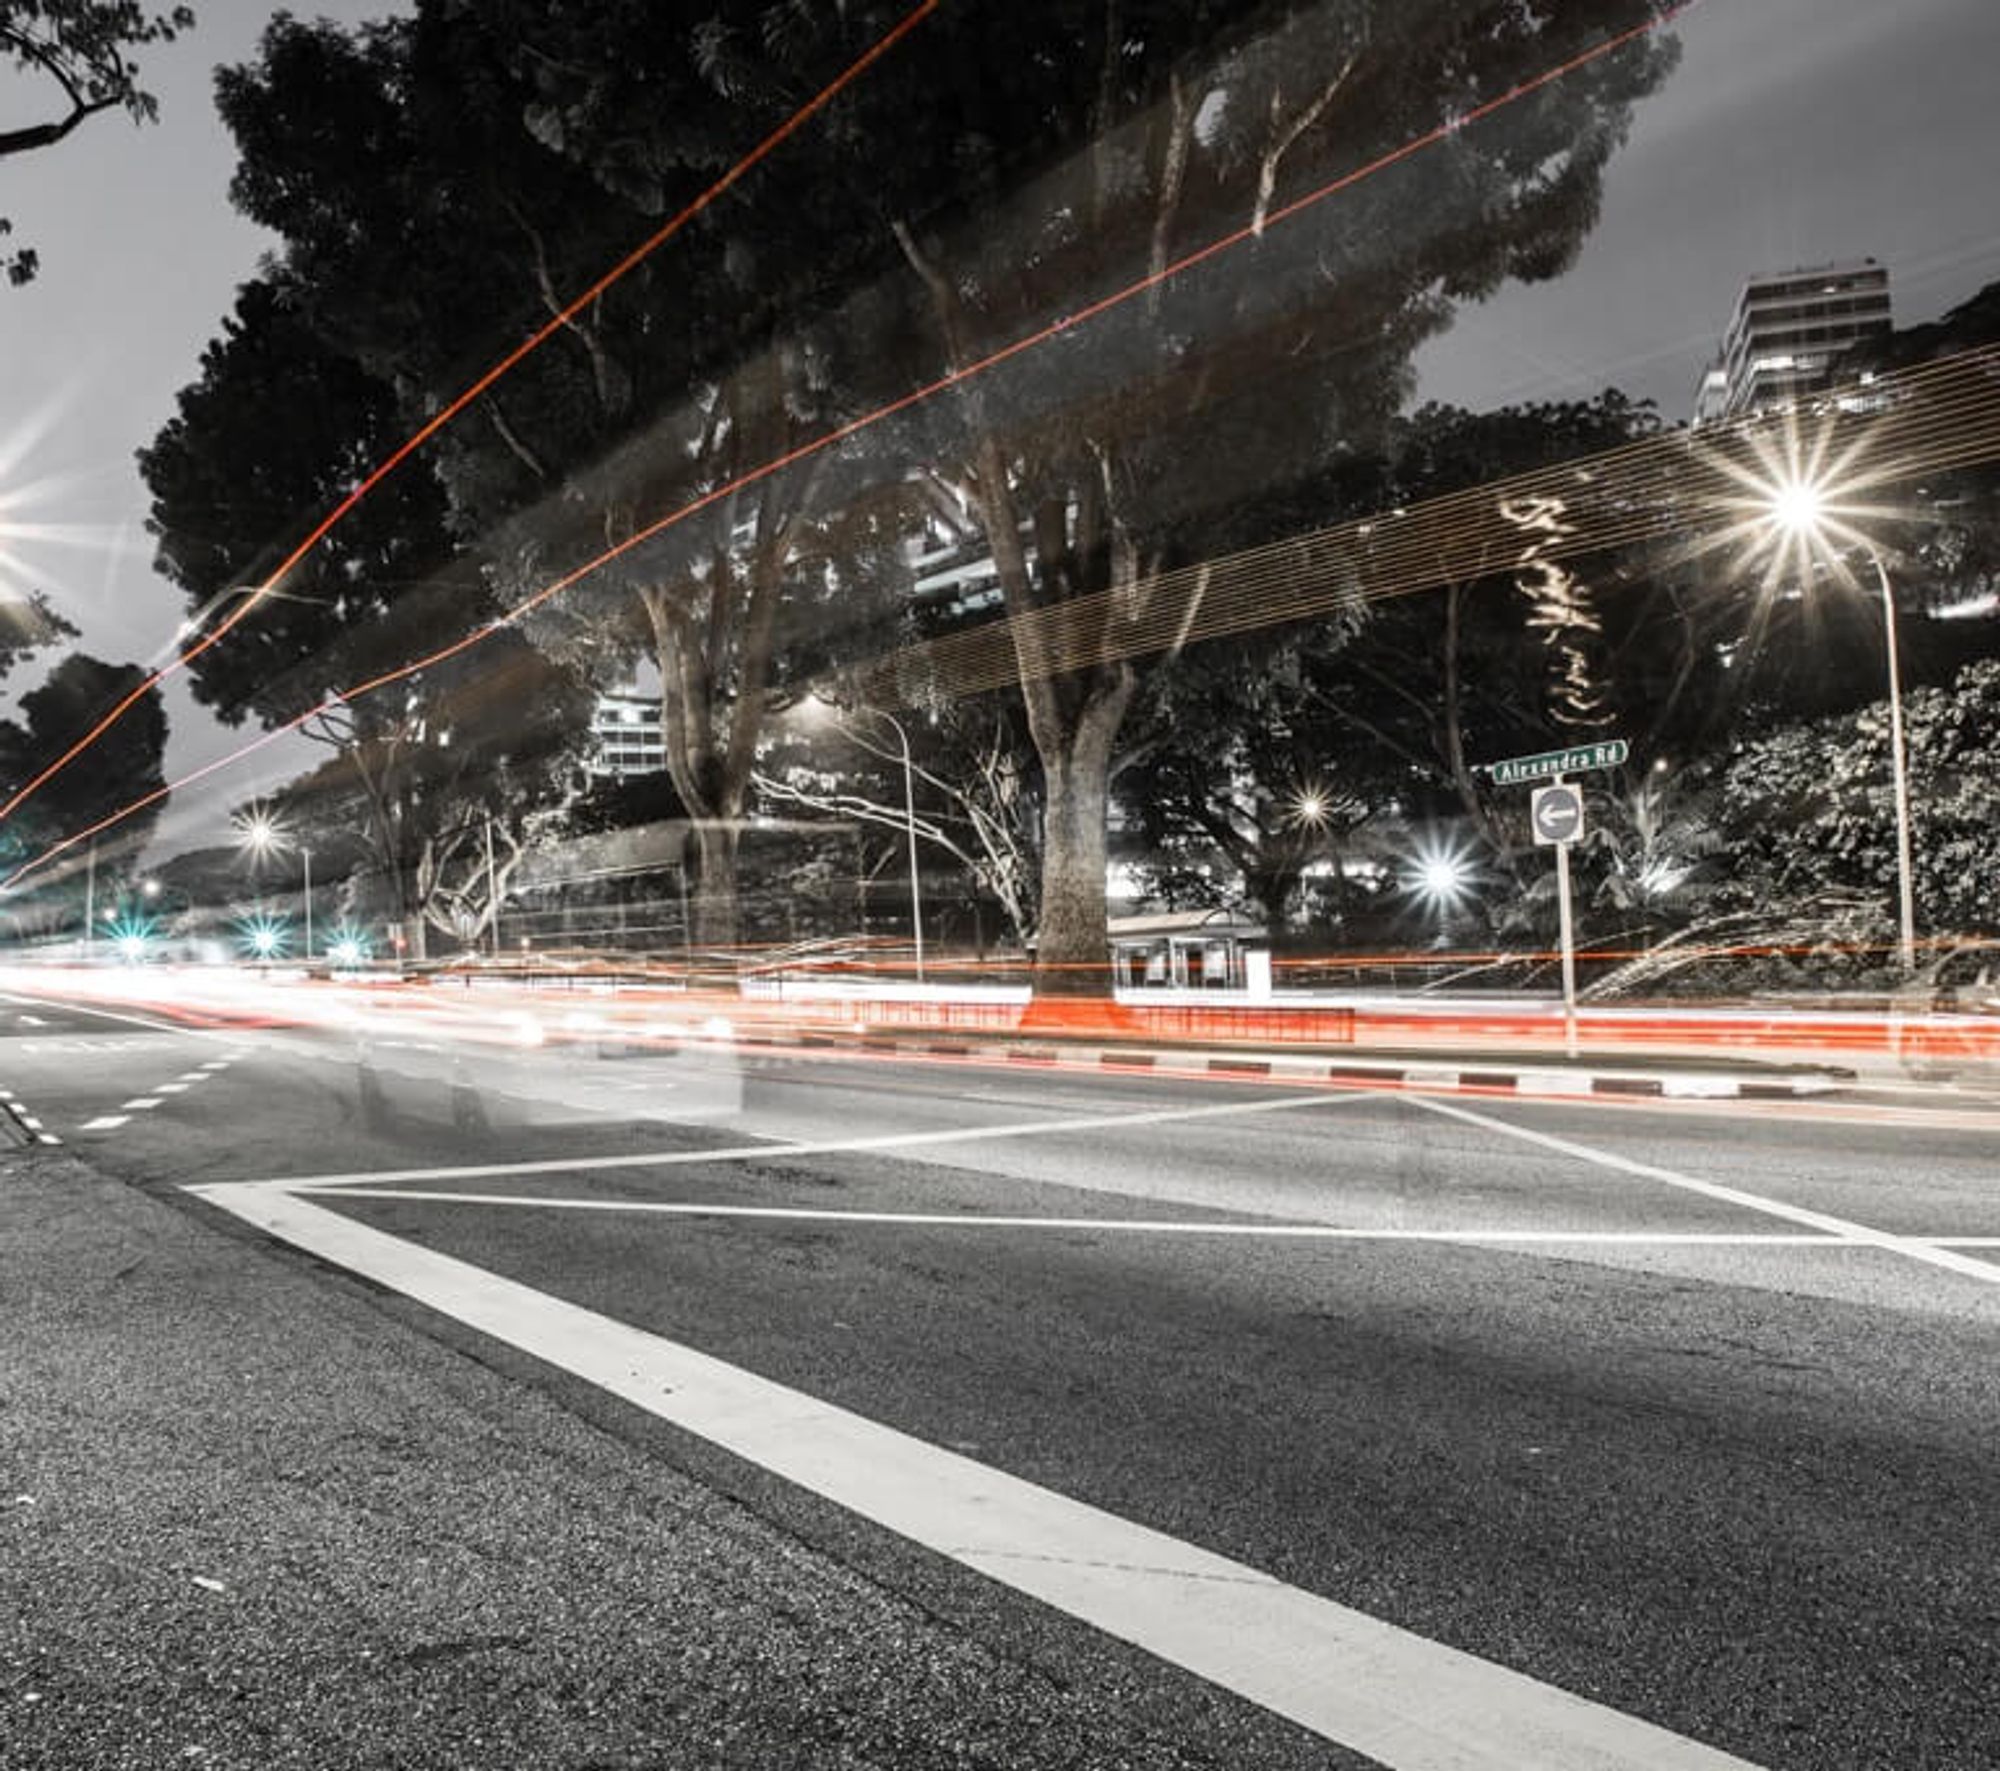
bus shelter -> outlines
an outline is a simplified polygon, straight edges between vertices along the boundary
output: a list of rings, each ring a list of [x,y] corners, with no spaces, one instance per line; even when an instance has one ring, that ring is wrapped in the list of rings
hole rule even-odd
[[[1246,988],[1252,981],[1253,957],[1265,955],[1266,929],[1226,909],[1151,913],[1113,918],[1109,925],[1115,983],[1121,988],[1204,989]]]

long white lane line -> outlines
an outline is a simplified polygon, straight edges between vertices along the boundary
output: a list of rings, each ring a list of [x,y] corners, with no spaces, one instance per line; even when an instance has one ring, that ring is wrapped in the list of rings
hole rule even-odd
[[[2000,1264],[1963,1255],[1932,1241],[1899,1235],[1851,1220],[1685,1174],[1517,1124],[1441,1100],[1412,1097],[1424,1109],[1597,1165],[1662,1183],[1924,1263],[1940,1267],[1987,1284],[2000,1284]]]
[[[60,999],[60,1006],[69,1011],[160,1032],[190,1037],[212,1039],[219,1036],[215,1030],[185,1026],[177,1023],[108,1010],[86,1005],[65,997]],[[0,993],[0,1000],[18,1004],[30,1002],[46,1006],[45,999]]]
[[[1281,1582],[1265,1574],[1008,1475],[715,1359],[262,1185],[217,1183],[188,1190],[261,1229],[580,1378],[901,1536],[1400,1771],[1755,1771],[1744,1761]]]
[[[576,1197],[549,1197],[386,1187],[343,1186],[339,1188],[286,1184],[283,1191],[302,1194],[322,1192],[331,1198],[396,1200],[423,1203],[601,1213],[988,1230],[1047,1230],[1302,1240],[1695,1247],[1856,1247],[1852,1239],[1826,1233],[1575,1230],[1469,1226],[1460,1228],[1352,1227],[1311,1223],[1120,1219],[1079,1216],[1008,1216],[958,1212],[903,1212]]]
[[[677,1166],[768,1159],[776,1155],[829,1155],[944,1146],[1000,1139],[1050,1135],[1355,1104],[1371,1097],[1359,1094],[1322,1092],[1185,1108],[1076,1116],[997,1126],[964,1127],[829,1140],[788,1143],[762,1142],[709,1149],[635,1153],[619,1156],[579,1155],[531,1161],[279,1177],[259,1184],[275,1189],[312,1189],[515,1176]]]

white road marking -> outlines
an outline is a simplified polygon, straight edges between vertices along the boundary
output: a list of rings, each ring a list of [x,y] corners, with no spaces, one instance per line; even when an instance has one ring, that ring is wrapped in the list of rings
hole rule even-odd
[[[200,1068],[205,1072],[216,1072],[227,1068],[235,1060],[231,1059],[221,1059],[206,1062]]]
[[[50,1023],[40,1017],[23,1013],[18,1018],[19,1022],[24,1025],[38,1027],[46,1026]]]
[[[1853,1239],[1827,1233],[1558,1230],[1471,1226],[1454,1228],[1349,1227],[1324,1224],[1104,1218],[1077,1216],[1008,1216],[955,1212],[927,1213],[571,1197],[555,1198],[386,1187],[284,1183],[285,1193],[324,1193],[329,1197],[574,1211],[974,1229],[1101,1231],[1142,1234],[1341,1241],[1540,1244],[1601,1244],[1624,1246],[1856,1247]]]
[[[1898,1235],[1850,1220],[1688,1175],[1494,1117],[1455,1104],[1427,1097],[1413,1097],[1419,1107],[1601,1166],[1651,1180],[1840,1237],[1851,1242],[1943,1268],[1987,1284],[2000,1284],[2000,1264],[1965,1256],[1935,1242]]]
[[[429,1249],[404,1242],[263,1182],[190,1187],[189,1191],[273,1235],[393,1289],[482,1333],[562,1369],[910,1540],[1399,1771],[1749,1771],[1747,1762],[1289,1585],[1259,1571],[1064,1497],[697,1352]]]
[[[184,1082],[174,1081],[154,1085],[154,1094],[164,1096],[185,1092],[190,1085]]]
[[[372,1184],[435,1181],[574,1172],[582,1168],[599,1171],[769,1159],[774,1155],[828,1155],[929,1147],[1090,1130],[1114,1129],[1223,1117],[1354,1104],[1372,1097],[1351,1093],[1320,1093],[1186,1108],[1078,1116],[1008,1125],[934,1130],[812,1142],[774,1142],[615,1156],[581,1155],[529,1161],[280,1177],[257,1184],[276,1189],[321,1189]]]
[[[65,997],[62,1006],[69,1011],[161,1032],[191,1037],[213,1038],[217,1035],[211,1030],[188,1027],[175,1023],[88,1006]],[[39,999],[7,995],[2,999],[14,1003],[31,1002]]]
[[[142,1096],[133,1098],[121,1103],[121,1109],[127,1112],[149,1110],[163,1103],[158,1096]]]
[[[204,1069],[184,1073],[175,1079],[178,1083],[187,1084],[200,1083],[210,1079],[212,1073]]]
[[[111,1130],[128,1123],[129,1115],[121,1114],[100,1116],[84,1123],[79,1129],[86,1131]]]

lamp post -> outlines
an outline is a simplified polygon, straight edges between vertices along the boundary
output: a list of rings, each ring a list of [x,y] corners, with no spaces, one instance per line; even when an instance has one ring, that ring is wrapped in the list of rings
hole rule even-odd
[[[93,956],[95,913],[96,879],[96,839],[91,837],[87,852],[86,893],[83,944],[83,958],[87,963]]]
[[[1915,962],[1915,925],[1911,819],[1904,728],[1902,712],[1897,627],[1891,583],[1880,556],[1872,548],[1868,551],[1881,591],[1889,696],[1892,770],[1897,836],[1899,894],[1899,960],[1905,975],[1913,970]]]
[[[914,813],[913,760],[907,733],[901,722],[884,710],[869,709],[889,724],[898,736],[904,773],[906,829],[911,897],[916,978],[920,985],[925,980],[925,960],[916,827]]]
[[[253,880],[261,896],[260,872],[262,863],[267,856],[288,846],[286,829],[263,807],[255,807],[238,819],[239,842],[251,855]],[[302,865],[302,894],[303,958],[309,963],[313,953],[312,854],[307,844],[297,843]]]
[[[1915,966],[1915,919],[1910,800],[1901,695],[1897,622],[1891,581],[1879,552],[1866,538],[1844,530],[1845,538],[1858,543],[1873,569],[1880,593],[1890,717],[1890,755],[1897,842],[1899,914],[1898,955],[1901,968],[1907,975]],[[1807,480],[1796,480],[1776,489],[1769,499],[1769,514],[1774,523],[1811,547],[1825,549],[1826,496],[1824,489]]]
[[[894,715],[880,708],[863,707],[858,710],[883,720],[898,736],[905,789],[905,818],[916,977],[920,984],[925,981],[925,958],[917,836],[914,812],[914,776],[913,755],[906,729]],[[842,721],[842,708],[815,693],[808,699],[828,711],[828,715],[838,724]]]

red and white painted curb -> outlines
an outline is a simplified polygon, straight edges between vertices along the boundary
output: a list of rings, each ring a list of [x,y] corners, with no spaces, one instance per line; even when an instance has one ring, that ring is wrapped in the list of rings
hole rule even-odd
[[[738,1039],[742,1047],[936,1059],[1093,1071],[1319,1083],[1420,1092],[1462,1092],[1540,1097],[1602,1097],[1704,1099],[1788,1099],[1836,1093],[1852,1085],[1852,1079],[1825,1072],[1641,1069],[1612,1066],[1561,1066],[1504,1060],[1427,1062],[1407,1057],[1384,1058],[1083,1045],[1051,1042],[988,1041],[866,1034],[851,1038],[828,1035]]]

